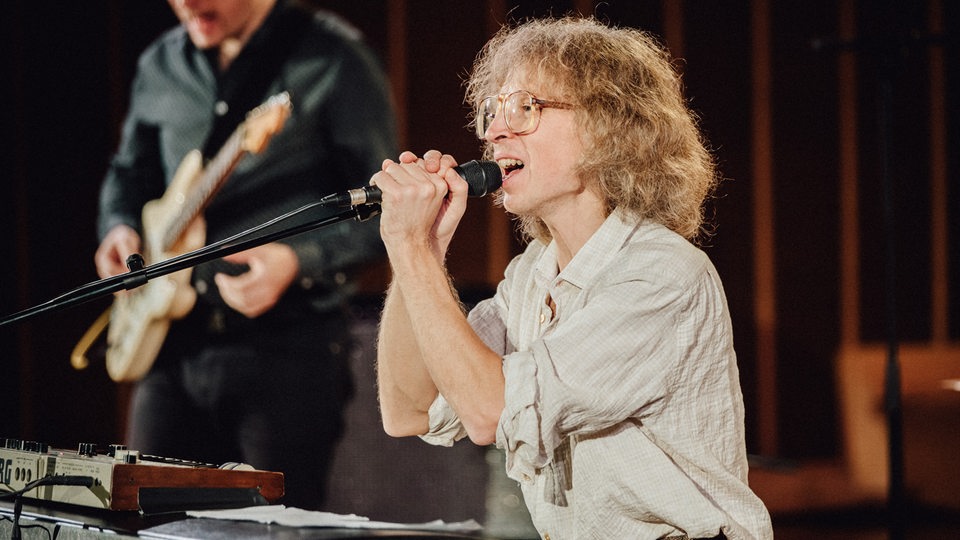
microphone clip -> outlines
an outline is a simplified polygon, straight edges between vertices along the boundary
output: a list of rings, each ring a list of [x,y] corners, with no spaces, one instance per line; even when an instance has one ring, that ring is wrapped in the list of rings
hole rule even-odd
[[[368,220],[373,217],[378,216],[381,212],[381,208],[380,204],[358,204],[353,207],[357,220],[363,222]]]

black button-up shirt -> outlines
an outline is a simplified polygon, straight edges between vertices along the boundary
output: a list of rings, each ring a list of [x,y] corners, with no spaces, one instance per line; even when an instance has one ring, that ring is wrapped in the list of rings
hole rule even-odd
[[[233,235],[318,200],[325,195],[366,184],[384,158],[397,156],[396,128],[386,80],[377,61],[353,29],[329,14],[307,14],[281,1],[226,71],[218,74],[215,53],[194,47],[182,26],[170,30],[153,43],[140,58],[119,148],[111,163],[101,191],[98,233],[102,238],[110,228],[123,222],[142,232],[141,211],[146,202],[161,196],[187,153],[198,148],[211,158],[250,109],[279,92],[289,92],[293,112],[262,153],[246,155],[205,209],[207,243]],[[348,221],[281,240],[296,250],[301,274],[287,295],[306,296],[315,310],[324,311],[340,303],[349,292],[354,270],[383,256],[377,221]],[[197,266],[193,278],[202,303],[223,307],[211,278],[215,271],[224,271],[223,260]],[[317,209],[331,214],[342,209]],[[323,214],[307,215],[312,220]]]

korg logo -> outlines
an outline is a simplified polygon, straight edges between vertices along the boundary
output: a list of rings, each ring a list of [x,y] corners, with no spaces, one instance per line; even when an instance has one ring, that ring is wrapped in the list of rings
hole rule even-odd
[[[11,481],[11,478],[13,467],[12,459],[7,459],[5,460],[0,460],[0,480],[4,484],[9,485]]]

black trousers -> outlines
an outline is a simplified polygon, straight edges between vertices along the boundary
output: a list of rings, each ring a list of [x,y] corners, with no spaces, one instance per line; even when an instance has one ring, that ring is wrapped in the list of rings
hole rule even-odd
[[[350,347],[348,322],[338,315],[320,316],[309,313],[283,319],[283,324],[251,321],[210,330],[209,314],[201,310],[175,325],[151,371],[133,388],[127,432],[127,446],[144,454],[216,464],[243,462],[262,470],[284,472],[285,496],[279,503],[306,509],[321,509],[325,498],[327,479],[334,451],[343,431],[343,410],[352,392],[348,358]]]

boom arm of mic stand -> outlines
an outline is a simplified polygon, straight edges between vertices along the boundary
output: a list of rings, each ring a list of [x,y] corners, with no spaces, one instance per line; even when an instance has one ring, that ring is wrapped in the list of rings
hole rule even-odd
[[[64,309],[124,290],[137,288],[152,279],[195,266],[199,264],[284,238],[351,219],[365,221],[381,213],[379,205],[358,205],[336,214],[313,220],[281,230],[252,237],[248,237],[315,208],[326,205],[322,202],[309,204],[262,224],[196,250],[135,270],[86,284],[37,306],[9,315],[0,320],[0,327],[29,319],[41,314]]]

